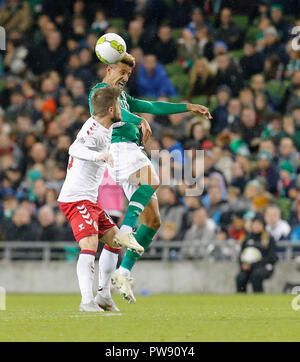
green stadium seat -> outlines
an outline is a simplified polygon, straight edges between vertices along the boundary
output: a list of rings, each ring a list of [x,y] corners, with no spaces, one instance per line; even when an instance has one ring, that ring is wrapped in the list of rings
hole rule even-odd
[[[172,37],[176,40],[180,38],[182,33],[182,30],[184,29],[180,28],[175,28],[177,29],[173,29],[172,32]]]
[[[283,82],[275,80],[270,80],[272,81],[267,82],[265,88],[273,104],[276,106],[280,105],[280,104],[284,97],[286,92],[287,86],[288,88],[288,83]]]
[[[289,222],[291,214],[293,205],[292,206],[292,201],[288,198],[279,198],[276,203],[278,204],[276,205],[280,208],[281,212],[282,218],[283,219]]]
[[[184,98],[182,97],[171,97],[170,96],[169,101],[174,103],[178,103],[184,100]]]
[[[163,0],[168,7],[171,7],[173,3],[173,0]]]
[[[194,104],[198,104],[206,106],[208,106],[208,97],[204,95],[200,96],[197,96],[192,98],[191,101]]]
[[[247,31],[245,36],[245,40],[248,41],[255,41],[257,36],[260,32],[260,30],[255,26],[250,26]]]
[[[233,18],[233,22],[241,28],[241,29],[246,30],[248,26],[248,16],[246,15],[234,15]]]
[[[118,29],[119,30],[125,29],[124,28],[124,19],[120,18],[113,18],[109,20],[109,21],[111,25],[112,26]]]
[[[242,58],[244,54],[244,53],[243,49],[240,49],[232,51],[230,53],[232,57],[238,59],[238,60]]]
[[[165,65],[165,68],[168,75],[171,76],[178,74],[183,74],[184,72],[184,68],[178,63],[172,63]]]
[[[177,74],[170,77],[171,81],[179,94],[180,97],[187,97],[189,93],[189,79],[187,75],[185,74]]]
[[[215,98],[214,100],[210,102],[209,107],[210,113],[212,112],[217,108],[218,104],[218,100]]]

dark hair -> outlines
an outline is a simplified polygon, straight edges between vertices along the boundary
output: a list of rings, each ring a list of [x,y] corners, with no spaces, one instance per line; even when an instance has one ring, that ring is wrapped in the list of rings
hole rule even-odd
[[[92,100],[92,106],[94,115],[97,115],[101,117],[105,116],[109,107],[113,107],[116,103],[117,102],[120,95],[120,90],[118,87],[106,86],[106,87],[98,89],[93,93]]]

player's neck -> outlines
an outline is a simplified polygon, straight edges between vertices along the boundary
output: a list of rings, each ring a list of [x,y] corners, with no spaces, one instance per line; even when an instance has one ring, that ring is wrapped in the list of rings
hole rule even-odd
[[[107,116],[105,117],[93,116],[94,119],[104,127],[108,129],[111,127],[112,123],[111,118]]]
[[[110,75],[107,75],[103,78],[102,83],[105,83],[111,86],[115,86],[114,85],[112,81],[109,76]]]

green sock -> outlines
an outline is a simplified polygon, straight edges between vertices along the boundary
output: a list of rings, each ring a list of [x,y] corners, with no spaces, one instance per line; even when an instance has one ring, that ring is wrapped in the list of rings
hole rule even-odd
[[[139,244],[143,246],[145,250],[149,247],[155,234],[156,234],[157,230],[152,229],[142,224],[138,229],[136,233],[135,232],[135,237]],[[122,261],[121,265],[122,267],[131,271],[133,267],[136,262],[141,256],[138,254],[128,249]]]
[[[129,205],[125,214],[124,218],[123,225],[130,226],[131,228],[135,228],[137,223],[137,220],[140,214],[141,214],[145,207],[149,202],[151,198],[155,191],[155,190],[152,186],[144,184],[139,187],[132,196],[129,202]]]

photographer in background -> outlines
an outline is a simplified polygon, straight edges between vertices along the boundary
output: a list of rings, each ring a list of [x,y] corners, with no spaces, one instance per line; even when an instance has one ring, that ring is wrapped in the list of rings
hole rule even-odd
[[[250,281],[252,285],[254,293],[263,293],[263,281],[270,278],[274,271],[274,265],[277,261],[275,240],[266,232],[264,216],[258,212],[253,219],[250,229],[250,233],[246,237],[242,245],[240,256],[240,271],[236,279],[237,292],[247,292],[247,285]]]

